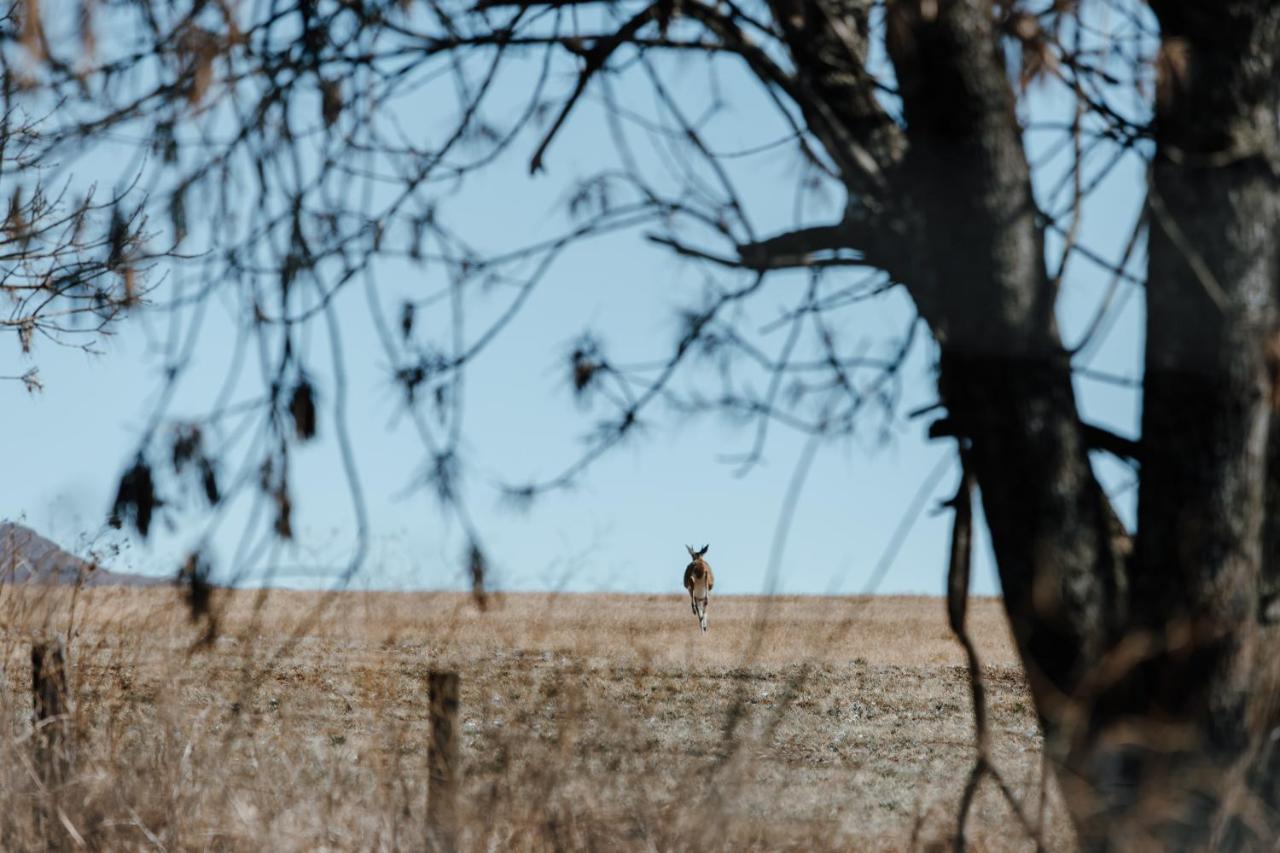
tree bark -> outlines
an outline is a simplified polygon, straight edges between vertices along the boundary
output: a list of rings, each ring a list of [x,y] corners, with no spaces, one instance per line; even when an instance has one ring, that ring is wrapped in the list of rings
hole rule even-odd
[[[852,201],[840,226],[776,237],[742,249],[746,261],[831,250],[841,240],[905,284],[940,345],[938,382],[949,434],[963,441],[989,524],[1007,612],[1072,819],[1084,849],[1238,849],[1261,845],[1280,835],[1280,654],[1280,522],[1280,425],[1272,426],[1280,392],[1280,5],[1256,0],[1152,2],[1163,29],[1148,218],[1150,229],[1142,438],[1130,451],[1141,467],[1138,530],[1132,548],[1090,467],[1090,431],[1081,423],[1054,314],[1056,287],[1045,269],[1044,242],[996,15],[990,0],[898,0],[887,7],[887,40],[906,120],[900,141],[887,130],[868,99],[844,99],[843,132],[823,135],[828,148],[849,134],[881,167],[845,175]],[[807,92],[830,98],[863,78],[861,43],[835,32],[828,17],[780,0],[772,4]],[[849,32],[859,32],[858,0],[849,0]],[[879,191],[866,175],[883,176]]]
[[[889,14],[889,46],[903,99],[908,147],[897,179],[914,253],[898,270],[940,343],[939,388],[951,419],[967,442],[993,539],[1006,608],[1083,848],[1114,849],[1153,843],[1163,848],[1242,847],[1280,834],[1276,809],[1243,793],[1274,794],[1276,757],[1267,736],[1278,720],[1259,670],[1260,614],[1278,569],[1263,572],[1264,478],[1278,354],[1272,351],[1280,270],[1274,242],[1280,231],[1280,191],[1277,186],[1278,15],[1271,3],[1158,4],[1164,39],[1153,177],[1139,532],[1132,565],[1110,537],[1112,512],[1092,472],[1053,312],[1056,293],[1048,276],[1012,92],[990,4],[979,0],[894,3]]]
[[[917,259],[904,280],[940,344],[939,390],[968,450],[992,536],[1008,616],[1046,734],[1046,746],[1066,781],[1084,776],[1072,743],[1086,710],[1081,704],[1097,662],[1104,658],[1122,629],[1127,585],[1124,562],[1114,546],[1111,508],[1092,471],[1071,384],[1069,358],[1063,350],[1054,315],[1056,293],[1045,266],[1043,240],[1009,80],[990,3],[975,0],[895,4],[889,22],[889,48],[902,93],[909,145],[902,169],[903,201],[916,231]],[[1089,832],[1084,795],[1068,784],[1066,790],[1079,831]]]
[[[1280,8],[1255,0],[1214,4],[1167,2],[1153,4],[1162,28],[1155,134],[1157,147],[1149,188],[1150,232],[1138,543],[1133,563],[1131,621],[1147,652],[1109,698],[1107,718],[1095,727],[1113,730],[1130,718],[1167,723],[1159,732],[1152,724],[1120,746],[1094,749],[1094,762],[1112,765],[1111,795],[1098,804],[1109,822],[1125,822],[1167,848],[1244,847],[1272,839],[1280,830],[1274,803],[1240,809],[1233,776],[1257,776],[1259,736],[1276,724],[1273,712],[1251,713],[1250,699],[1265,682],[1258,665],[1270,665],[1258,644],[1270,639],[1259,623],[1265,583],[1263,555],[1266,487],[1276,394],[1272,341],[1277,328],[1277,288],[1280,284],[1280,200],[1278,107],[1280,103]],[[1164,814],[1151,815],[1155,803],[1165,803]]]

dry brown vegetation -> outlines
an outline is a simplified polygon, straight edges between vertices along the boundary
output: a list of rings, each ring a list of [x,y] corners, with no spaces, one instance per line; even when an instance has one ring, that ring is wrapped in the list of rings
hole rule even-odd
[[[201,646],[207,625],[192,622],[181,597],[170,589],[3,589],[5,669],[0,774],[0,844],[4,849],[327,850],[423,849],[426,845],[427,671],[450,668],[462,673],[462,849],[507,850],[927,849],[952,837],[956,806],[974,754],[963,654],[947,630],[943,602],[924,598],[718,598],[711,603],[711,632],[703,635],[681,596],[506,595],[480,613],[467,596],[452,594],[218,592],[219,635]],[[969,624],[985,661],[995,759],[1030,815],[1040,814],[1040,735],[998,602],[977,600]],[[75,700],[72,770],[65,783],[44,785],[31,757],[30,640],[53,632],[68,638],[69,674]],[[1033,847],[996,790],[985,784],[970,822],[970,840],[982,850]],[[1068,829],[1050,791],[1043,835],[1051,850],[1069,846]]]

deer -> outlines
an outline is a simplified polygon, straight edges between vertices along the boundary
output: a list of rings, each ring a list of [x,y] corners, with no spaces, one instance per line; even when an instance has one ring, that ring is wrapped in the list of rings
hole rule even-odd
[[[704,545],[699,551],[686,545],[691,560],[684,573],[684,585],[691,597],[691,606],[693,614],[698,618],[700,627],[704,633],[708,630],[707,607],[709,594],[714,585],[714,575],[710,566],[703,558],[709,549],[709,545]]]

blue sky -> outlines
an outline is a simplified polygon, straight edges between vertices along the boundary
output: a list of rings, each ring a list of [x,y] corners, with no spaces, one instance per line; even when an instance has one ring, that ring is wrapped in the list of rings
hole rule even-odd
[[[874,592],[940,594],[950,515],[933,511],[954,489],[957,476],[949,443],[924,441],[927,420],[869,421],[863,434],[821,445],[779,546],[780,513],[805,440],[783,428],[772,429],[762,462],[743,475],[723,457],[749,448],[753,434],[717,419],[656,410],[639,436],[605,456],[572,489],[547,495],[526,510],[502,502],[493,482],[550,476],[572,461],[594,419],[572,396],[564,357],[570,342],[587,327],[602,335],[615,362],[643,362],[666,356],[677,336],[679,309],[696,303],[706,269],[680,260],[631,231],[582,242],[564,255],[505,332],[472,366],[465,383],[465,493],[500,588],[679,592],[686,545],[709,544],[719,593],[854,593],[864,591],[925,482],[937,483]],[[135,451],[161,384],[168,320],[145,311],[122,324],[99,356],[40,345],[28,360],[13,351],[0,353],[0,375],[38,365],[46,391],[29,397],[17,383],[0,383],[0,445],[9,450],[0,495],[0,517],[19,518],[68,546],[120,540],[102,530],[118,478]],[[357,281],[337,298],[349,399],[346,407],[371,534],[369,551],[351,585],[372,588],[461,588],[464,538],[428,491],[414,488],[422,459],[369,314],[366,285]],[[320,439],[294,454],[295,542],[242,547],[243,532],[264,513],[247,492],[214,517],[175,498],[151,542],[125,539],[118,568],[157,574],[172,573],[187,549],[200,542],[212,553],[216,577],[229,578],[255,552],[249,584],[265,579],[287,586],[328,586],[352,554],[354,528],[351,493],[342,471],[329,408],[337,389],[323,329],[309,339],[304,356],[321,395]],[[480,247],[500,249],[556,233],[565,227],[561,204],[570,181],[600,165],[607,133],[598,102],[582,107],[548,153],[548,174],[530,178],[525,167],[532,144],[516,145],[516,154],[447,198],[450,220]],[[1144,165],[1132,154],[1107,176],[1086,206],[1080,243],[1105,257],[1118,258],[1141,204]],[[240,316],[234,302],[215,299],[193,350],[193,363],[169,410],[177,416],[201,412],[222,382]],[[797,175],[794,156],[768,152],[732,165],[765,232],[790,226]],[[748,82],[728,75],[723,84],[731,107],[714,140],[724,150],[745,149],[777,137],[780,128]],[[1122,284],[1116,325],[1090,358],[1091,367],[1124,376],[1140,376],[1142,291]],[[842,332],[880,352],[892,347],[912,313],[904,291],[897,289],[844,315]],[[1066,342],[1077,341],[1107,286],[1108,274],[1077,256],[1065,277],[1058,312]],[[1138,427],[1138,402],[1134,390],[1088,380],[1076,381],[1084,417],[1132,436]],[[432,287],[430,269],[388,263],[371,272],[371,292],[390,316],[401,297]],[[907,365],[901,413],[933,401],[932,343],[921,341]],[[794,287],[781,276],[744,320],[760,326],[795,300]],[[1100,457],[1097,470],[1130,520],[1134,494],[1124,467]],[[1033,117],[1063,116],[1070,108],[1061,91],[1041,86],[1030,99]],[[117,157],[104,148],[77,163],[80,180],[112,179]],[[999,589],[983,535],[975,591],[991,595]],[[1065,159],[1061,155],[1036,170],[1037,191],[1043,194],[1058,181]],[[1027,147],[1035,163],[1057,137],[1030,134]],[[444,118],[415,113],[401,118],[428,134]],[[500,309],[502,294],[480,299],[475,318]],[[839,214],[819,206],[804,215],[813,222]],[[695,91],[701,77],[671,69]],[[247,397],[255,390],[251,375],[235,385]],[[498,93],[515,101],[518,78]],[[1051,235],[1048,253],[1055,264],[1060,243]],[[176,273],[164,287],[183,286]],[[1089,162],[1100,169],[1105,150]]]

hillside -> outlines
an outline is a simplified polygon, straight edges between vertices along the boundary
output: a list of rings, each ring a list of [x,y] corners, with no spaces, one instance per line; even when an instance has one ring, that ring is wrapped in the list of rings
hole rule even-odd
[[[167,583],[167,579],[112,571],[67,552],[56,543],[23,525],[7,521],[0,521],[0,583],[55,584],[73,584],[83,575],[86,586],[151,586]]]

